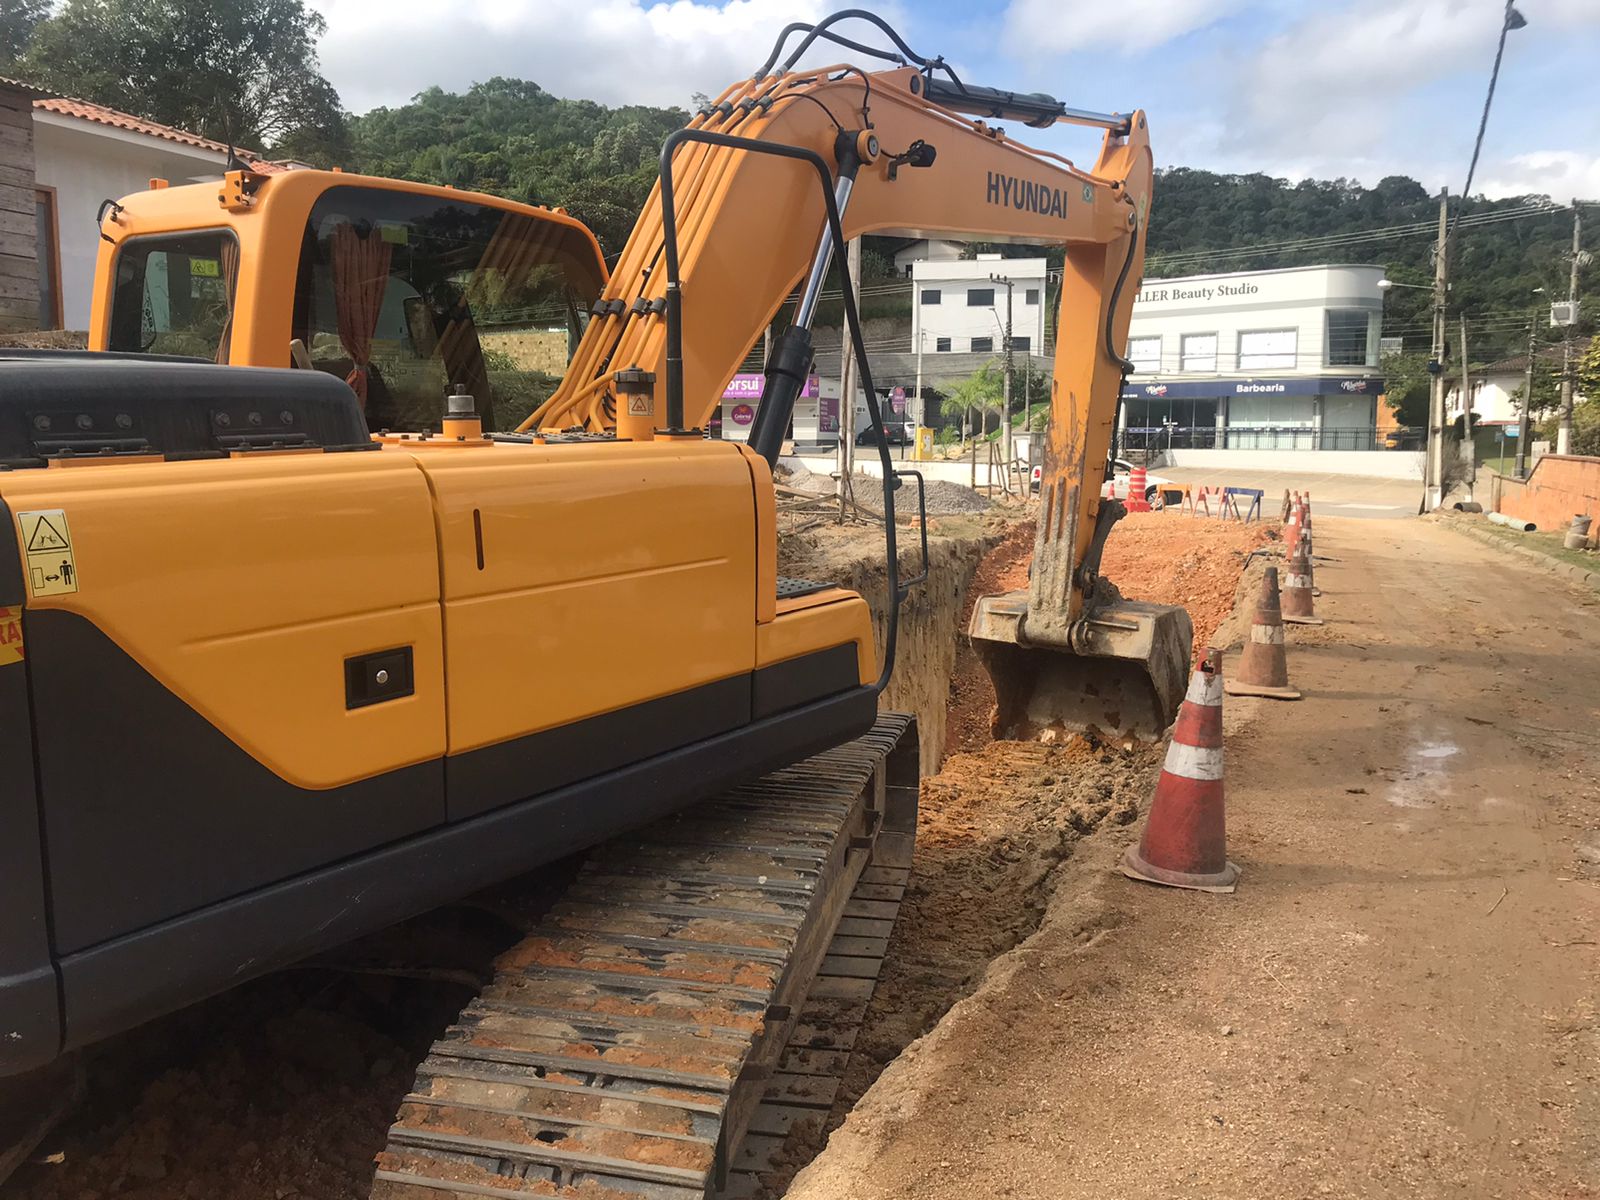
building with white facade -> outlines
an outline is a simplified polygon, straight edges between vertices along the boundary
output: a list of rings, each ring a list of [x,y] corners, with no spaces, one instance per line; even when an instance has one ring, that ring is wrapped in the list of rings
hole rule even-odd
[[[154,178],[177,184],[220,179],[226,167],[229,147],[188,132],[148,121],[101,106],[69,98],[43,98],[34,102],[35,184],[39,203],[38,246],[42,292],[42,326],[87,330],[99,242],[98,214],[101,204],[148,188]]]
[[[1136,366],[1124,389],[1123,438],[1127,448],[1172,452],[1172,460],[1202,464],[1211,458],[1194,452],[1247,451],[1372,451],[1382,445],[1378,435],[1382,379],[1378,372],[1383,299],[1381,266],[1333,265],[1146,280],[1134,306],[1127,353]]]
[[[893,261],[896,274],[904,278],[911,278],[914,264],[927,261],[956,261],[963,258],[966,248],[964,243],[945,239],[918,239],[905,243],[893,252]]]
[[[912,262],[913,302],[912,348],[920,341],[924,357],[951,353],[1002,354],[1007,316],[1008,288],[990,277],[997,276],[1011,280],[1010,295],[1013,354],[1040,354],[1045,340],[1046,264],[1045,258],[1006,258],[988,254],[965,260],[932,259]]]

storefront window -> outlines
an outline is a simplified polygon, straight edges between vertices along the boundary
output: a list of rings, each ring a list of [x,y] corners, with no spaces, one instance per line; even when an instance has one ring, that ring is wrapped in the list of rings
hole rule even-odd
[[[1327,315],[1327,363],[1332,366],[1357,366],[1376,365],[1368,358],[1369,328],[1369,314],[1363,310],[1328,310]]]
[[[1246,371],[1292,369],[1296,366],[1297,346],[1297,330],[1292,329],[1241,331],[1239,335],[1239,370]]]
[[[1186,372],[1215,372],[1217,368],[1217,335],[1213,333],[1184,335],[1181,342],[1181,369]]]
[[[1152,373],[1160,371],[1161,345],[1161,336],[1132,337],[1129,342],[1128,357],[1139,371]]]

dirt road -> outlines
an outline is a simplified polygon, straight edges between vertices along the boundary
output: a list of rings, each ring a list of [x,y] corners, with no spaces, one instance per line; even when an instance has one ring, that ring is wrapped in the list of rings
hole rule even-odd
[[[1317,526],[1323,627],[1290,633],[1291,675],[1308,697],[1298,704],[1229,699],[1226,720],[1231,855],[1245,870],[1237,895],[1217,898],[1133,884],[1111,869],[1137,827],[1101,826],[1044,884],[1055,887],[1039,931],[993,964],[982,986],[886,1070],[789,1194],[795,1200],[973,1197],[1361,1196],[1584,1197],[1600,1186],[1600,788],[1600,600],[1433,523],[1323,520]]]

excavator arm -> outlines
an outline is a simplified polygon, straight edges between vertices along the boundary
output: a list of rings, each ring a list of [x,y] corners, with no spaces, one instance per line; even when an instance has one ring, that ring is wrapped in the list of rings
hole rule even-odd
[[[834,221],[845,238],[885,232],[1062,247],[1064,262],[1033,574],[1027,594],[983,599],[975,609],[972,631],[997,683],[1000,730],[1024,736],[1051,726],[1159,733],[1179,702],[1192,634],[1186,612],[1125,603],[1098,575],[1100,551],[1122,505],[1100,498],[1126,363],[1121,354],[1142,269],[1153,169],[1145,114],[1102,114],[1070,109],[1051,98],[964,85],[937,60],[920,60],[895,38],[906,65],[869,73],[849,64],[795,72],[799,51],[725,90],[663,152],[664,191],[658,182],[593,313],[560,390],[525,423],[528,429],[612,429],[628,440],[689,435],[707,420],[741,361],[798,290],[788,327],[774,344],[751,445],[773,460],[812,357],[809,329],[835,249]],[[1100,152],[1090,169],[1011,138],[997,118],[1037,126],[1060,122],[1103,128]],[[804,29],[826,32],[838,17]]]

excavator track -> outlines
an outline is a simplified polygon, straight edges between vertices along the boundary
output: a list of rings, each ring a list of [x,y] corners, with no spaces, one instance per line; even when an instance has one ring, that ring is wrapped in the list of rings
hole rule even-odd
[[[761,1159],[798,1113],[827,1109],[870,993],[910,864],[916,822],[918,749],[914,718],[885,713],[865,736],[604,844],[590,854],[571,886],[531,933],[498,960],[494,979],[431,1049],[378,1157],[372,1200],[550,1196],[603,1200],[684,1200],[747,1192]],[[757,1149],[739,1152],[753,1123]]]

